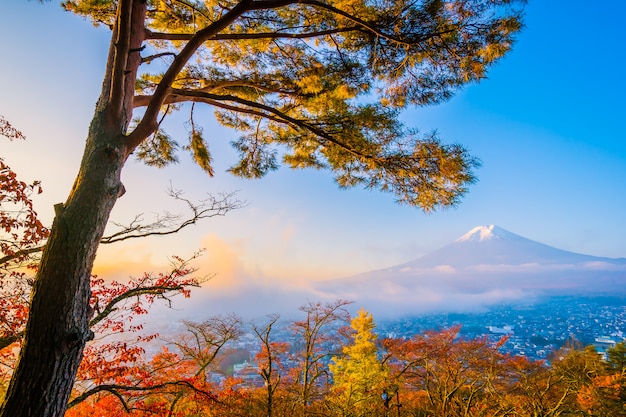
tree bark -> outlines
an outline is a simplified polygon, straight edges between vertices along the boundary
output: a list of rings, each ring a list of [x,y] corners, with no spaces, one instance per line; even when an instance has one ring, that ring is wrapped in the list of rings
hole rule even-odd
[[[66,203],[55,205],[56,215],[49,240],[43,253],[32,296],[30,314],[18,363],[6,395],[1,417],[62,416],[66,408],[85,344],[92,336],[88,324],[89,317],[90,276],[97,249],[111,211],[117,199],[124,191],[119,177],[126,158],[123,136],[107,137],[97,126],[102,118],[100,113],[94,120],[79,173],[74,187]]]
[[[122,169],[132,149],[125,133],[132,115],[134,87],[138,67],[141,61],[139,51],[145,35],[144,24],[146,4],[145,0],[119,0],[117,20],[113,32],[102,90],[89,131],[78,175],[66,203],[55,205],[55,217],[36,277],[24,340],[17,365],[8,388],[0,413],[0,417],[62,417],[65,413],[86,342],[93,337],[88,324],[92,312],[90,308],[90,277],[97,249],[115,202],[125,191],[120,179]]]

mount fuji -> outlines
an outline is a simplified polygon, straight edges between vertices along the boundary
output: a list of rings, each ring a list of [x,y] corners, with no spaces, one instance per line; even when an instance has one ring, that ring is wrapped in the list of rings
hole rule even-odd
[[[540,296],[551,295],[626,295],[626,258],[603,258],[564,251],[517,235],[494,225],[475,227],[455,241],[429,254],[406,263],[379,270],[362,273],[351,277],[325,282],[317,286],[316,291],[321,296],[348,299],[383,312],[402,310],[406,313],[418,313],[436,311],[462,311],[470,309],[483,308],[496,303],[521,301]]]

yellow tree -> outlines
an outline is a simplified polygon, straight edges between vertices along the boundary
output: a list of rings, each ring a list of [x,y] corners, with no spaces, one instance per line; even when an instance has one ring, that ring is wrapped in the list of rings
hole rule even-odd
[[[380,360],[378,347],[376,343],[377,336],[374,332],[375,324],[371,314],[361,309],[356,317],[351,321],[352,335],[352,343],[343,347],[341,356],[334,357],[329,367],[333,380],[332,394],[337,401],[338,406],[343,416],[364,416],[373,413],[383,402],[382,398],[387,380],[388,374],[387,368]]]
[[[419,135],[399,123],[399,110],[410,105],[430,105],[447,100],[463,85],[483,79],[490,67],[510,49],[521,22],[520,0],[65,0],[62,6],[112,30],[101,91],[87,135],[79,171],[66,202],[55,205],[55,217],[36,277],[23,347],[0,413],[0,417],[60,416],[64,413],[86,342],[93,337],[89,329],[90,273],[105,227],[117,199],[126,192],[120,177],[128,158],[134,153],[150,164],[161,165],[177,160],[176,149],[187,148],[209,176],[213,173],[211,152],[191,107],[180,104],[206,105],[214,110],[218,121],[242,133],[233,144],[240,155],[229,171],[246,179],[259,177],[279,166],[279,155],[289,167],[329,169],[341,187],[361,186],[393,192],[399,201],[428,210],[457,203],[473,179],[477,161],[459,145],[443,145],[435,135]],[[189,138],[182,147],[162,129],[162,120],[176,109],[189,109]]]

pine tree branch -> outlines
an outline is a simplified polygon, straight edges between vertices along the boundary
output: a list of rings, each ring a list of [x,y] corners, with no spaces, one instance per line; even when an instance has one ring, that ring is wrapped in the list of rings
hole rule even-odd
[[[329,11],[350,20],[356,25],[366,31],[386,40],[405,46],[412,46],[423,42],[429,39],[459,30],[462,26],[458,25],[446,26],[449,28],[439,32],[429,32],[427,36],[413,39],[394,36],[376,27],[371,23],[363,20],[349,13],[339,9],[329,4],[316,0],[301,0],[300,3],[305,4]]]
[[[239,80],[235,79],[216,82],[205,86],[196,90],[177,90],[178,93],[190,91],[194,91],[202,93],[210,93],[216,90],[235,88],[248,88],[253,89],[270,94],[278,94],[286,96],[306,98],[315,96],[311,93],[306,93],[298,89],[289,90],[284,88],[272,87],[247,80]],[[152,99],[153,95],[136,95],[134,99],[134,108],[146,107]],[[176,91],[172,91],[172,94],[165,99],[164,105],[177,103],[198,101],[191,97],[188,100],[181,97],[175,98]]]
[[[239,33],[217,34],[206,40],[208,41],[241,40],[276,39],[310,39],[329,35],[333,34],[349,32],[362,29],[355,25],[325,30],[300,33],[274,32],[248,33]],[[194,34],[176,33],[154,32],[146,28],[146,38],[153,40],[187,41],[193,38]]]
[[[172,85],[178,75],[198,49],[206,40],[218,33],[232,23],[243,14],[248,11],[253,9],[253,0],[242,0],[225,14],[222,18],[196,33],[187,43],[176,57],[168,68],[156,89],[154,94],[147,107],[141,122],[137,125],[135,129],[128,137],[129,152],[133,150],[151,134],[155,131],[158,126],[158,116],[162,106],[169,95]]]
[[[325,131],[316,127],[307,121],[294,118],[281,111],[276,108],[232,95],[224,95],[214,94],[196,90],[171,89],[171,95],[165,100],[165,104],[169,104],[192,101],[210,104],[224,109],[246,114],[258,116],[280,123],[290,125],[298,130],[303,129],[309,131],[325,141],[329,142],[339,147],[349,153],[359,158],[373,160],[379,160],[378,156],[365,154],[354,149],[341,142]],[[246,107],[231,105],[224,103],[229,101],[240,104]]]
[[[142,57],[142,63],[149,63],[155,59],[161,58],[162,57],[169,56],[176,57],[176,53],[172,52],[163,52],[157,54],[151,55],[144,57]],[[134,107],[137,107],[134,103],[133,104]]]

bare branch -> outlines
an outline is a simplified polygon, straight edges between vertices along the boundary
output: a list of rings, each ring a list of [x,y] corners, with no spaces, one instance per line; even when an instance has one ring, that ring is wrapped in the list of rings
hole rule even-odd
[[[202,322],[197,322],[186,320],[181,321],[186,327],[187,334],[183,334],[171,343],[177,347],[185,357],[194,360],[199,367],[194,376],[198,377],[213,363],[222,349],[227,343],[237,340],[242,334],[242,320],[234,314],[224,316],[220,315],[210,317],[206,320]]]
[[[229,211],[244,207],[246,203],[235,198],[236,192],[228,193],[221,193],[216,197],[211,195],[206,199],[196,203],[184,197],[182,191],[169,188],[168,195],[176,200],[185,203],[190,213],[189,217],[185,220],[179,221],[181,215],[173,215],[166,212],[163,216],[157,215],[157,218],[152,223],[146,224],[141,224],[142,216],[141,214],[135,217],[127,226],[123,226],[122,230],[108,236],[102,238],[101,243],[106,244],[114,243],[130,239],[141,238],[151,236],[162,236],[174,234],[191,225],[195,224],[202,219],[226,215]],[[114,225],[121,226],[119,223]]]
[[[111,222],[116,226],[122,229],[101,239],[101,244],[109,244],[131,239],[153,236],[162,236],[174,234],[189,226],[197,223],[202,219],[225,215],[230,211],[245,207],[247,203],[236,198],[236,192],[218,194],[218,197],[211,196],[196,203],[184,197],[182,191],[170,188],[167,192],[169,196],[186,204],[191,214],[184,220],[180,221],[183,215],[176,215],[166,212],[162,215],[157,214],[156,219],[148,224],[141,224],[144,214],[139,214],[127,225]],[[0,258],[0,268],[12,261],[30,255],[42,252],[46,245],[42,245],[17,251]]]

